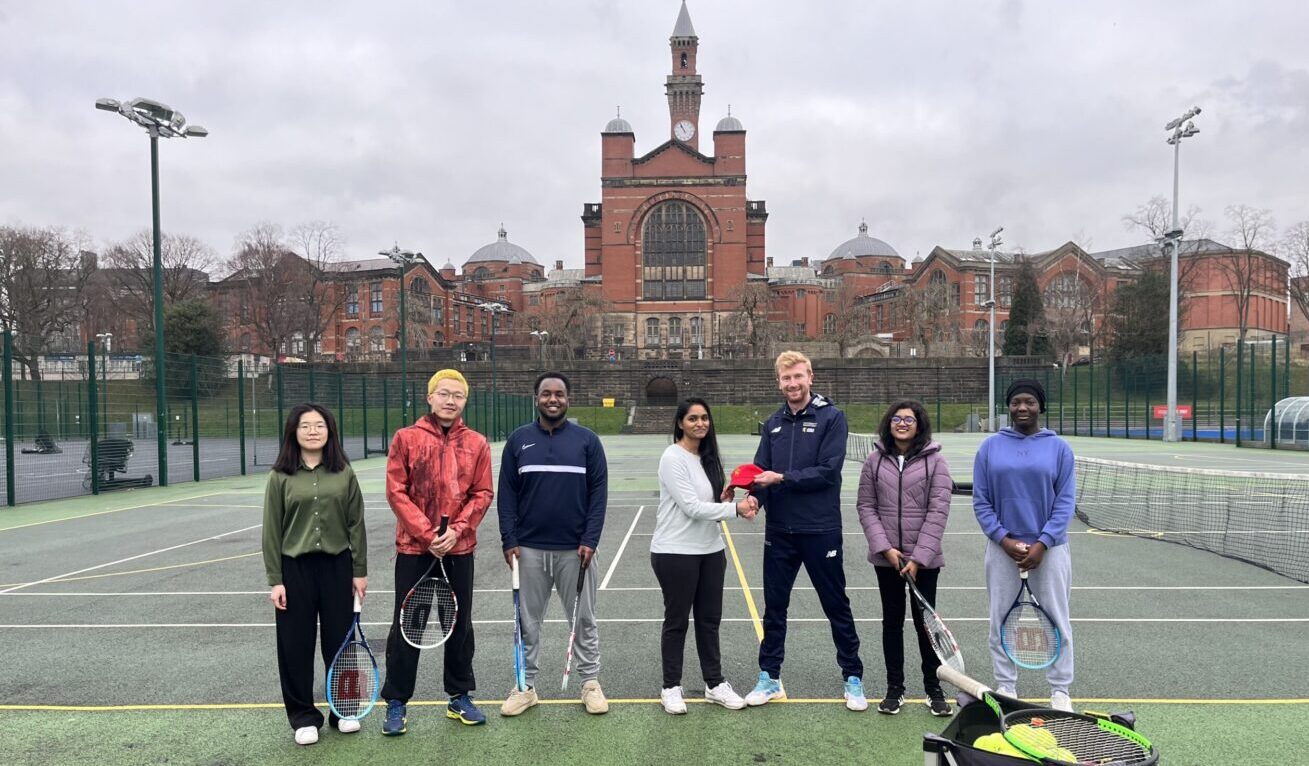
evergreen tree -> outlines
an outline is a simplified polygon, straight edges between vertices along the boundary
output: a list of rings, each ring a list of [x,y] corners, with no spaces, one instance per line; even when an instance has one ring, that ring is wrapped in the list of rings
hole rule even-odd
[[[1037,283],[1035,270],[1029,260],[1021,259],[1013,284],[1013,295],[1004,336],[1002,351],[1005,356],[1034,355],[1049,355],[1051,351],[1046,331],[1042,297]]]
[[[1108,355],[1114,361],[1166,353],[1168,337],[1169,280],[1165,273],[1157,269],[1144,269],[1133,281],[1119,286],[1115,292],[1109,321],[1111,332]]]
[[[165,335],[165,349],[167,356],[166,381],[170,396],[189,396],[191,385],[191,355],[196,354],[197,379],[196,384],[201,397],[213,395],[225,382],[225,353],[224,320],[217,310],[206,300],[197,298],[180,301],[166,306],[164,319]]]

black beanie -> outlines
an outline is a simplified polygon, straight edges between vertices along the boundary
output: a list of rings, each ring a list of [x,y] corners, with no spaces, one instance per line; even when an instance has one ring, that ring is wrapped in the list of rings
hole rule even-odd
[[[1046,395],[1043,387],[1038,380],[1027,378],[1014,380],[1009,386],[1005,395],[1006,407],[1017,393],[1030,393],[1037,399],[1040,413],[1046,413]]]

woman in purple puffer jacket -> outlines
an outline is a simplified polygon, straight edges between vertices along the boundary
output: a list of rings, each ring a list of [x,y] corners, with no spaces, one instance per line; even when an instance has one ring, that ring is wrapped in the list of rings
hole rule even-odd
[[[903,628],[907,592],[905,578],[913,579],[925,599],[934,606],[938,576],[943,565],[942,542],[951,502],[952,479],[938,443],[932,441],[928,416],[921,402],[905,399],[892,404],[881,420],[876,446],[863,465],[858,489],[857,510],[868,544],[868,559],[876,568],[883,615],[883,650],[887,674],[887,693],[878,707],[879,713],[897,714],[903,705],[905,689]],[[927,705],[933,715],[948,716],[952,712],[935,674],[939,661],[923,629],[921,611],[916,601],[910,599],[920,654]]]

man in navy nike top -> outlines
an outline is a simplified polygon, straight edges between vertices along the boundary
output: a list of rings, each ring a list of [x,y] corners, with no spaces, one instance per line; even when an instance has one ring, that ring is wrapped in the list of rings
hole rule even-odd
[[[501,459],[497,502],[502,544],[507,564],[517,556],[520,570],[521,615],[527,689],[513,691],[502,706],[502,716],[516,716],[539,702],[534,682],[539,666],[539,635],[552,589],[558,593],[566,614],[573,611],[579,567],[590,566],[601,535],[607,502],[607,462],[600,439],[592,431],[567,420],[569,381],[562,373],[547,372],[537,378],[534,387],[539,418],[515,430],[506,442]],[[583,683],[581,697],[588,714],[606,713],[609,706],[597,679],[600,667],[599,641],[595,607],[597,584],[594,571],[586,575],[577,612],[576,668]]]

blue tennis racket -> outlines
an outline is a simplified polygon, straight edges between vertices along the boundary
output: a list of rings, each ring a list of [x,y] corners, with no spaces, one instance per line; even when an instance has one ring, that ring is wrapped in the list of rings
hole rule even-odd
[[[354,599],[354,614],[353,623],[342,645],[334,657],[327,674],[327,701],[332,712],[339,718],[345,720],[358,720],[363,718],[372,710],[379,698],[381,682],[377,664],[364,635],[360,622],[361,603],[357,593]]]
[[[512,560],[512,591],[514,610],[514,635],[513,656],[516,688],[520,691],[526,691],[527,687],[525,676],[525,654],[522,633],[522,629],[519,568],[518,557],[514,556]]]

